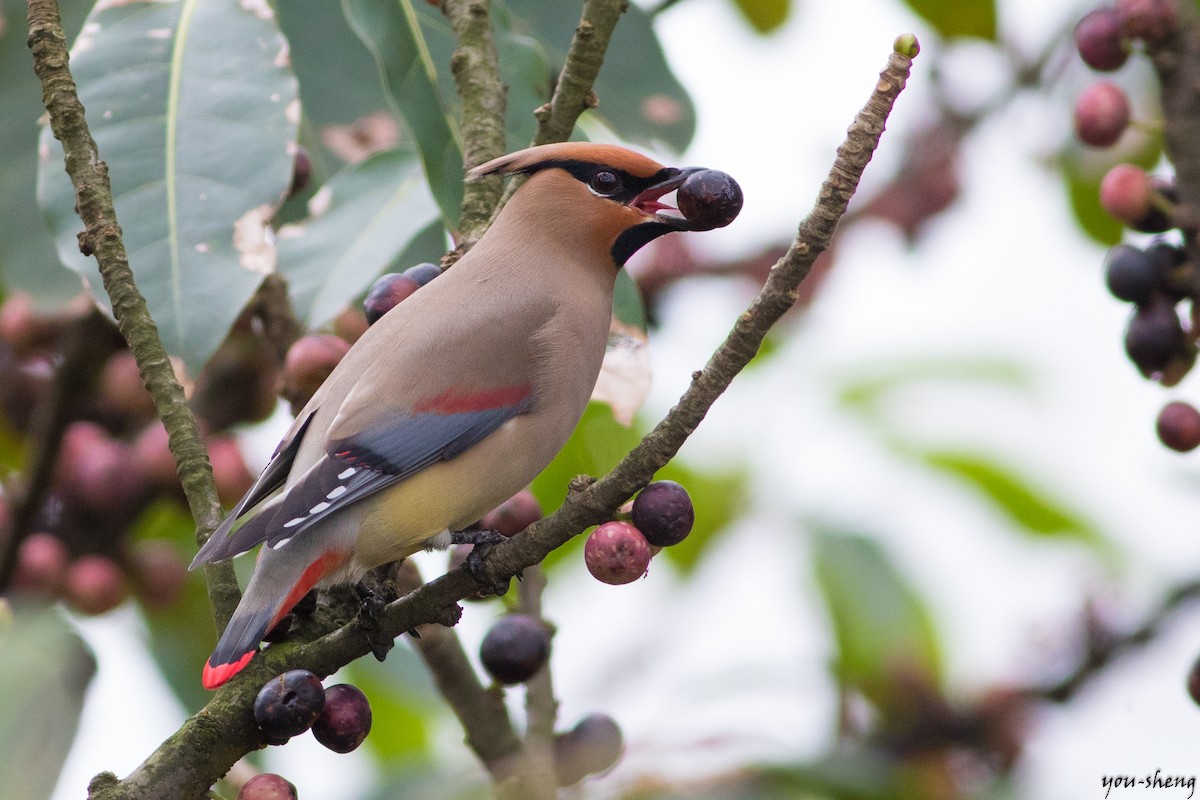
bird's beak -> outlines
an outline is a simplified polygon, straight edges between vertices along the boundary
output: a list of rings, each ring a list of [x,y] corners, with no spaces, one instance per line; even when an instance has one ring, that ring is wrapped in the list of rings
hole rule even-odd
[[[675,230],[688,230],[691,224],[673,206],[660,202],[661,198],[677,189],[691,175],[706,169],[702,167],[689,167],[680,169],[672,169],[670,177],[645,189],[630,201],[627,205],[650,217],[654,221],[664,224]],[[672,214],[659,213],[664,211],[676,213]]]

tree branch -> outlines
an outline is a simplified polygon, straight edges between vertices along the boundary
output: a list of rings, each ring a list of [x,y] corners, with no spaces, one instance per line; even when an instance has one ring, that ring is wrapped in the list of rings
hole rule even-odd
[[[33,52],[34,68],[43,86],[43,98],[55,137],[62,143],[66,168],[75,189],[77,209],[86,229],[79,235],[80,249],[86,255],[95,254],[103,284],[110,298],[117,325],[135,357],[143,381],[169,434],[169,443],[192,515],[197,525],[197,539],[202,544],[220,522],[221,513],[207,453],[181,387],[130,268],[114,207],[107,169],[88,128],[69,65],[68,50],[56,0],[28,0],[29,46]],[[227,563],[205,567],[217,628],[224,627],[240,596],[231,564]]]
[[[490,0],[443,0],[443,10],[457,38],[457,46],[451,58],[450,65],[462,106],[462,121],[464,168],[468,170],[503,154],[505,149],[504,130],[507,90],[500,77],[496,47],[490,15]],[[497,176],[467,183],[464,189],[458,236],[460,242],[473,243],[482,235],[502,194],[502,180]]]
[[[550,102],[534,112],[539,124],[532,144],[537,145],[565,141],[570,137],[579,116],[588,108],[595,106],[595,97],[592,89],[602,65],[611,36],[620,17],[628,7],[628,0],[586,0],[580,22],[574,35]]]

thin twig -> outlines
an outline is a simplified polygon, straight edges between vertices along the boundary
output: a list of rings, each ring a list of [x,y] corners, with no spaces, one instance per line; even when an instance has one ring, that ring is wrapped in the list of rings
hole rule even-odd
[[[553,746],[555,725],[557,720],[558,704],[555,694],[552,672],[549,661],[526,684],[526,717],[525,746],[534,769],[543,784],[548,784],[552,794],[556,779],[556,772]],[[543,615],[542,597],[547,584],[547,577],[540,565],[532,565],[524,570],[523,578],[518,587],[519,607],[520,611],[545,623]]]
[[[82,253],[95,254],[103,284],[108,294],[119,329],[133,353],[143,381],[168,432],[169,444],[192,515],[197,525],[197,541],[203,543],[220,522],[221,511],[205,446],[145,301],[136,287],[114,208],[107,167],[86,124],[85,114],[69,66],[69,55],[56,0],[28,0],[29,46],[33,52],[34,68],[43,86],[43,98],[55,137],[62,143],[67,171],[75,188],[76,206],[86,230],[78,236]],[[217,629],[223,628],[240,598],[231,563],[205,567]]]

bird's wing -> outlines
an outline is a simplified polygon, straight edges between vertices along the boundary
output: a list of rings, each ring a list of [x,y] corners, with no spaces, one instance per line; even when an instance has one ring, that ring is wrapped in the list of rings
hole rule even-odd
[[[310,414],[278,452],[254,486],[197,555],[194,565],[236,556],[264,542],[272,548],[280,547],[327,517],[438,462],[454,458],[520,414],[526,413],[534,406],[534,341],[551,308],[519,309],[528,313],[506,313],[499,305],[492,314],[486,306],[475,308],[488,334],[461,335],[443,328],[414,343],[405,340],[402,331],[379,331],[397,343],[354,366],[359,377],[345,391],[323,437],[323,451],[304,469],[305,456],[295,457],[318,430],[308,428],[317,412],[310,403],[303,413]],[[282,487],[286,480],[287,490],[234,530],[235,521]],[[389,322],[395,329],[404,318],[389,312],[367,334]],[[409,315],[404,328],[422,330]],[[303,469],[303,476],[288,478],[293,469]],[[421,290],[427,292],[440,284],[437,280]],[[332,393],[325,395],[324,403],[334,402]]]

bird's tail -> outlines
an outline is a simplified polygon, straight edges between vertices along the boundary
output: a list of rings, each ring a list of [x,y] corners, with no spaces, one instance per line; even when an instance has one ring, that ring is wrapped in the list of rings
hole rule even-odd
[[[345,552],[327,551],[308,564],[297,578],[281,580],[276,564],[260,563],[231,619],[221,635],[214,651],[203,668],[202,683],[206,689],[213,690],[225,683],[244,668],[251,660],[264,636],[322,579],[345,564],[349,555]]]

